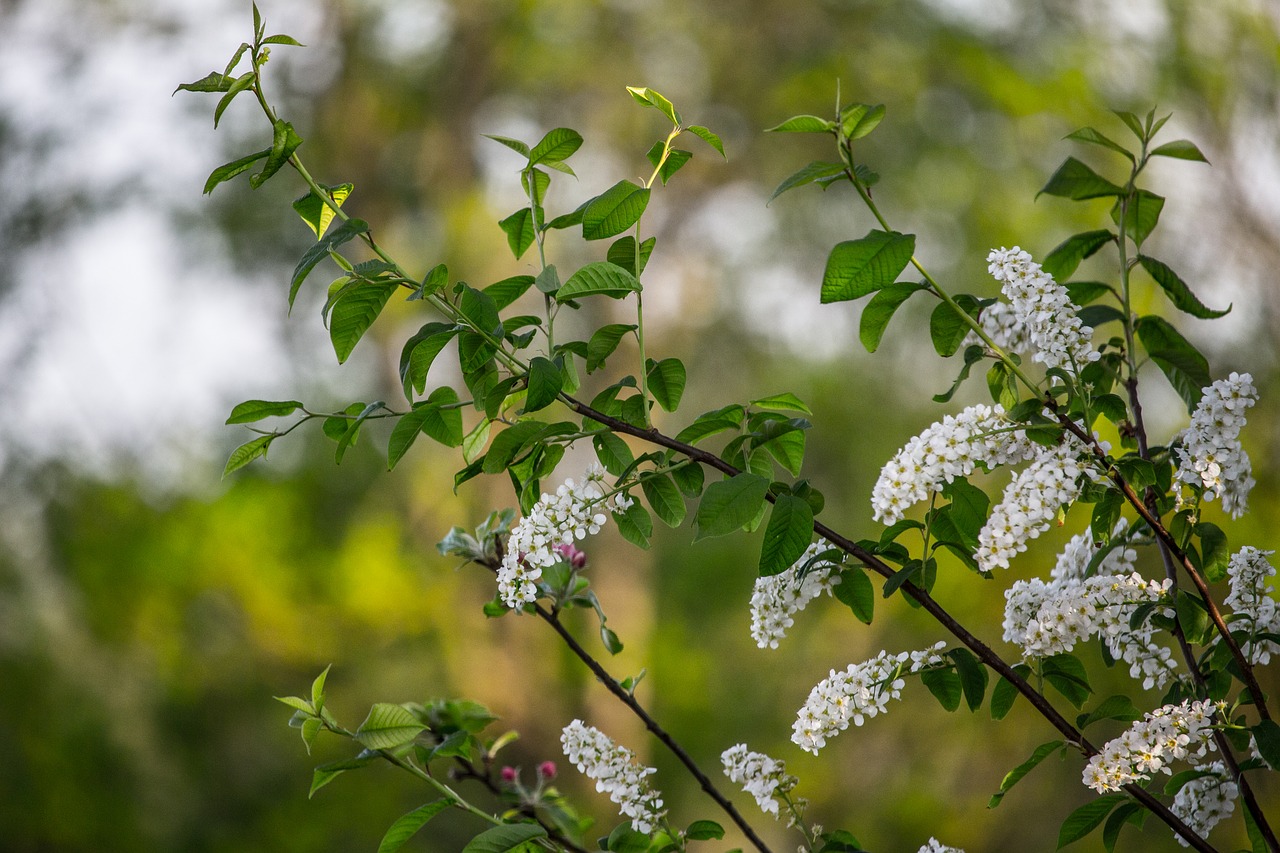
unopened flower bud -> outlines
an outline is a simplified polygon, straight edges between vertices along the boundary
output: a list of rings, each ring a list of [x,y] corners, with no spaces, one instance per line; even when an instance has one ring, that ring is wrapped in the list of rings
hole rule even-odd
[[[581,569],[585,567],[587,562],[587,557],[585,553],[576,548],[573,544],[563,543],[555,546],[555,549],[565,561],[569,563],[574,569]]]
[[[501,777],[503,781],[510,784],[515,782],[519,773],[514,767],[508,766],[504,766],[500,772]]]
[[[540,764],[538,768],[538,775],[543,779],[549,780],[555,778],[557,771],[555,763],[548,760]]]

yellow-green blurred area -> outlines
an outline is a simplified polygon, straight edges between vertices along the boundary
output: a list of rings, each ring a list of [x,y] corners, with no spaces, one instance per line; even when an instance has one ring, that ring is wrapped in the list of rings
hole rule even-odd
[[[287,318],[288,276],[312,237],[288,206],[304,187],[288,169],[256,192],[241,178],[201,197],[209,170],[268,144],[271,132],[247,95],[211,130],[214,97],[170,92],[222,66],[253,27],[247,1],[0,0],[0,400],[0,825],[2,851],[373,851],[392,820],[433,796],[407,776],[380,766],[345,775],[308,800],[311,766],[351,754],[351,745],[322,738],[310,757],[274,695],[300,694],[329,663],[330,709],[353,729],[373,703],[462,696],[482,701],[522,735],[501,760],[527,769],[557,760],[563,786],[606,832],[617,815],[559,756],[560,727],[580,716],[654,763],[675,824],[722,817],[672,759],[532,617],[484,618],[493,576],[439,555],[433,546],[454,524],[471,527],[515,499],[502,476],[452,485],[462,457],[423,438],[393,472],[386,473],[386,429],[370,427],[339,467],[318,428],[276,442],[269,457],[219,482],[225,454],[251,434],[220,423],[240,399],[297,399],[320,411],[380,399],[404,407],[396,369],[402,341],[428,320],[421,303],[394,304],[340,369],[319,320],[329,268],[316,271]],[[960,369],[932,353],[923,301],[896,318],[875,356],[858,345],[856,304],[817,304],[826,252],[875,225],[847,188],[802,188],[766,204],[775,185],[810,161],[833,158],[828,138],[761,133],[794,113],[831,114],[838,98],[886,104],[888,117],[856,154],[882,176],[873,193],[893,228],[918,235],[918,257],[953,291],[995,296],[984,262],[990,248],[1018,244],[1040,257],[1073,232],[1109,226],[1106,201],[1077,204],[1034,194],[1068,154],[1120,180],[1122,159],[1062,139],[1080,125],[1132,142],[1110,109],[1173,112],[1164,139],[1192,138],[1213,163],[1153,162],[1144,179],[1169,201],[1147,251],[1174,267],[1208,305],[1235,307],[1224,321],[1174,320],[1208,355],[1214,376],[1249,369],[1263,392],[1244,435],[1259,482],[1244,520],[1223,523],[1233,544],[1273,548],[1279,518],[1275,274],[1280,262],[1280,15],[1269,0],[1103,2],[1099,0],[739,0],[261,0],[268,31],[294,34],[309,47],[273,49],[267,91],[306,141],[299,152],[318,181],[356,185],[347,205],[410,270],[441,263],[475,287],[536,270],[533,253],[515,262],[496,223],[521,205],[518,156],[480,134],[536,139],[558,125],[582,132],[576,180],[557,174],[546,205],[557,216],[622,179],[648,176],[644,152],[666,132],[658,113],[635,105],[624,86],[651,86],[724,139],[728,162],[692,138],[693,160],[650,203],[644,226],[659,242],[644,282],[647,354],[683,358],[691,378],[680,412],[657,423],[673,433],[703,410],[787,390],[814,408],[804,472],[828,498],[822,520],[854,539],[879,536],[867,499],[879,468],[912,433],[987,393],[979,375],[948,405],[930,403]],[[831,668],[945,639],[935,623],[894,596],[866,627],[831,598],[813,603],[777,651],[756,649],[746,629],[761,532],[693,543],[687,524],[638,551],[609,530],[587,543],[593,585],[626,650],[610,659],[585,613],[570,624],[618,678],[647,672],[636,694],[717,780],[720,751],[739,741],[788,761],[816,822],[853,831],[871,851],[914,851],[931,836],[973,852],[1054,850],[1060,820],[1088,798],[1078,757],[1049,760],[991,811],[985,805],[1007,771],[1056,734],[1021,702],[1001,724],[982,711],[945,713],[918,682],[885,714],[839,736],[814,760],[788,742],[795,711]],[[1080,507],[993,581],[944,564],[936,598],[1000,652],[1003,592],[1015,579],[1046,575],[1056,550],[1088,520]],[[1185,424],[1186,413],[1155,367],[1146,366],[1143,398],[1157,444]],[[456,851],[481,825],[463,815],[442,814],[406,849]],[[560,231],[548,238],[548,257],[564,274],[606,250]],[[626,302],[561,317],[557,335],[584,337],[600,322],[632,322]],[[1121,837],[1122,850],[1178,850],[1168,832],[1154,821]],[[736,791],[733,798],[779,851],[800,841]],[[637,368],[626,346],[586,382],[585,397]],[[1121,691],[1154,704],[1119,671],[1093,666],[1096,699]],[[1224,851],[1247,846],[1239,814],[1212,835]],[[1154,284],[1140,280],[1138,311],[1171,311]],[[591,458],[586,446],[566,456],[557,477],[578,476]],[[1260,779],[1259,800],[1280,818],[1280,785]],[[1097,259],[1086,274],[1115,281],[1115,259]],[[429,383],[461,385],[443,356]],[[1102,850],[1097,834],[1072,849]]]

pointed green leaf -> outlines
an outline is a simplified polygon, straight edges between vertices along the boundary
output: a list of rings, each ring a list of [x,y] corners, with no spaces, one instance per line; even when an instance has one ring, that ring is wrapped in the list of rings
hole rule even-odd
[[[312,191],[293,202],[293,208],[316,235],[318,240],[322,237],[335,216],[333,209],[323,200]],[[339,208],[353,190],[353,183],[345,183],[335,186],[320,185]]]
[[[882,105],[852,104],[841,110],[841,121],[842,135],[849,140],[859,139],[867,135],[875,129],[883,119],[886,113],[886,107]]]
[[[1079,715],[1076,722],[1077,728],[1082,730],[1095,723],[1102,720],[1118,720],[1126,722],[1132,722],[1142,718],[1143,712],[1135,707],[1131,699],[1123,695],[1113,695],[1104,700],[1091,713]]]
[[[727,158],[721,139],[719,136],[704,126],[698,125],[691,125],[685,129],[698,137],[716,150],[722,157]]]
[[[829,132],[835,128],[834,122],[811,115],[799,115],[788,119],[780,124],[768,129],[764,132],[793,132],[798,133]]]
[[[358,219],[349,219],[308,249],[296,266],[291,281],[289,297],[289,305],[291,309],[301,284],[307,276],[322,259],[329,256],[331,250],[369,230],[368,222]]]
[[[692,159],[692,153],[681,149],[670,149],[664,162],[661,158],[664,147],[660,141],[654,145],[647,154],[647,158],[655,168],[662,164],[657,174],[665,187],[671,176]]]
[[[524,156],[529,157],[531,153],[530,149],[527,144],[511,138],[489,134],[481,134],[485,137],[498,142]]]
[[[753,474],[741,473],[729,479],[711,484],[705,491],[696,516],[697,531],[694,541],[728,534],[751,522],[764,505],[769,480]]]
[[[654,400],[666,411],[673,412],[677,409],[686,384],[686,370],[682,362],[676,358],[666,358],[655,363],[651,359],[647,373],[648,389]]]
[[[948,668],[924,670],[921,674],[921,680],[938,701],[944,709],[950,712],[957,709],[963,694],[961,681],[954,669]]]
[[[1070,654],[1059,654],[1044,659],[1042,663],[1042,674],[1049,683],[1078,708],[1082,706],[1092,692],[1087,680],[1087,674],[1083,665],[1078,658]]]
[[[462,853],[507,853],[535,839],[547,837],[547,832],[540,825],[531,823],[520,823],[495,826],[476,836],[464,847]]]
[[[759,409],[778,411],[793,411],[812,415],[811,409],[795,395],[788,392],[767,396],[750,401],[750,405]]]
[[[435,816],[455,804],[452,798],[443,798],[414,809],[396,820],[387,831],[380,843],[377,853],[395,853],[415,834]]]
[[[952,659],[963,690],[964,697],[971,711],[975,711],[982,705],[990,675],[986,668],[967,648],[955,648],[946,653]]]
[[[517,275],[497,282],[483,289],[483,293],[492,299],[495,309],[500,312],[512,304],[531,288],[535,285],[536,279],[529,275]]]
[[[427,323],[406,342],[401,353],[399,372],[406,398],[412,398],[414,392],[421,394],[425,389],[426,377],[431,365],[438,354],[458,332],[457,327],[446,323]]]
[[[583,138],[577,131],[561,127],[549,131],[533,148],[529,153],[529,165],[533,166],[542,163],[560,162],[566,159],[578,150],[583,143]]]
[[[627,86],[627,90],[636,102],[642,105],[656,108],[671,121],[673,125],[681,125],[681,121],[679,115],[670,101],[655,90],[645,87],[633,87]]]
[[[621,267],[633,275],[637,276],[643,273],[656,243],[656,238],[651,237],[641,241],[638,261],[639,267],[637,272],[637,258],[635,237],[629,235],[620,238],[611,245],[606,256],[606,260]]]
[[[927,283],[892,283],[884,286],[876,292],[863,309],[860,321],[859,338],[868,352],[875,352],[881,342],[888,323],[901,305],[909,298],[917,292],[928,287]]]
[[[647,205],[651,192],[627,180],[622,180],[587,205],[582,214],[583,237],[587,240],[596,240],[616,236],[629,228],[639,220]]]
[[[1108,243],[1115,239],[1114,234],[1108,230],[1103,229],[1076,234],[1056,246],[1045,258],[1041,267],[1057,281],[1062,282],[1069,278],[1083,260],[1091,256]]]
[[[426,728],[415,715],[400,705],[379,703],[372,707],[366,719],[356,731],[355,738],[361,745],[369,749],[391,749],[410,742]]]
[[[826,303],[855,299],[891,284],[909,263],[914,252],[915,236],[873,230],[864,238],[837,244],[829,255],[822,283],[821,302]]]
[[[233,78],[229,77],[229,72],[225,74],[214,71],[199,80],[188,83],[181,84],[174,90],[174,94],[179,91],[187,91],[203,93],[218,92],[226,92],[233,83]]]
[[[600,328],[593,334],[588,342],[587,348],[586,371],[591,373],[603,366],[606,360],[615,350],[624,336],[638,327],[633,324],[608,324]]]
[[[760,577],[776,575],[790,568],[805,552],[813,538],[813,511],[807,502],[792,495],[780,495],[774,504],[765,532],[758,569]]]
[[[652,518],[647,510],[639,503],[635,502],[623,513],[614,513],[613,517],[618,525],[619,532],[626,541],[642,549],[648,549],[653,530]]]
[[[251,71],[240,76],[229,85],[224,95],[216,106],[214,114],[214,127],[216,128],[224,111],[238,94],[248,88],[253,82],[256,76],[255,72]]]
[[[641,477],[640,483],[649,506],[658,517],[670,527],[678,527],[682,522],[686,514],[686,506],[683,498],[672,479],[667,474],[654,474]]]
[[[994,808],[999,805],[1006,793],[1041,762],[1055,751],[1064,745],[1063,741],[1057,740],[1042,744],[1036,748],[1030,758],[1009,772],[1004,778],[999,790],[989,801],[988,808]]]
[[[1175,390],[1184,401],[1189,412],[1194,411],[1202,395],[1202,389],[1212,383],[1206,358],[1168,322],[1156,316],[1138,317],[1135,327],[1139,338],[1151,358],[1162,370]]]
[[[303,407],[303,404],[297,401],[275,401],[249,400],[236,405],[225,422],[227,424],[241,424],[259,421],[268,417],[286,416]]]
[[[1126,149],[1108,138],[1092,127],[1084,127],[1069,134],[1066,138],[1098,145],[1107,148],[1120,154],[1125,157],[1132,163],[1136,162],[1134,155]]]
[[[265,435],[254,439],[238,447],[230,454],[222,475],[223,478],[257,458],[266,456],[270,445],[276,435]]]
[[[991,718],[995,720],[1003,719],[1008,713],[1014,702],[1020,694],[1013,683],[1002,677],[993,690],[990,705]],[[1024,679],[1031,673],[1030,667],[1025,664],[1018,664],[1013,667],[1014,672]]]
[[[1196,145],[1188,140],[1178,139],[1158,146],[1150,152],[1150,156],[1163,156],[1187,160],[1209,163],[1207,159]]]
[[[210,175],[205,184],[203,194],[209,194],[219,184],[237,176],[253,167],[254,163],[270,155],[272,149],[265,149],[255,153],[223,165],[214,170]]]
[[[718,840],[724,837],[725,831],[721,825],[713,821],[707,820],[697,820],[690,824],[685,833],[685,837],[690,840]]]
[[[276,44],[301,47],[305,46],[292,37],[284,34],[277,34],[268,37],[262,40],[260,44],[267,45]]]
[[[554,402],[563,388],[563,374],[553,361],[538,355],[530,361],[527,377],[527,393],[524,412],[529,413],[540,410]]]
[[[844,174],[844,166],[839,163],[815,161],[811,163],[794,173],[779,184],[769,198],[770,202],[785,192],[795,188],[816,182],[821,184],[825,188],[830,181]]]
[[[1117,111],[1113,110],[1113,113],[1122,120],[1125,124],[1135,135],[1140,141],[1146,141],[1147,137],[1142,124],[1138,117],[1132,113],[1127,111]]]
[[[381,312],[397,287],[395,283],[371,282],[353,288],[335,303],[332,310],[330,324],[330,335],[339,363],[345,363],[359,341]]]
[[[312,781],[308,797],[313,797],[319,790],[327,785],[344,772],[366,766],[375,760],[375,755],[370,754],[360,757],[327,763],[318,766],[314,769]]]
[[[775,459],[790,473],[794,476],[799,476],[802,465],[807,442],[805,432],[797,430],[779,435],[758,445],[758,449],[762,449]]]
[[[1156,226],[1165,202],[1163,197],[1145,190],[1138,190],[1129,201],[1125,227],[1125,232],[1137,245],[1141,246]],[[1120,205],[1118,200],[1111,210],[1111,219],[1118,224],[1120,220]]]
[[[1223,316],[1231,310],[1231,305],[1226,309],[1219,310],[1211,309],[1203,304],[1173,270],[1163,263],[1153,258],[1140,254],[1137,259],[1142,266],[1161,287],[1169,298],[1178,309],[1200,319],[1211,319]]]
[[[1099,825],[1115,807],[1123,803],[1128,799],[1128,795],[1117,793],[1102,796],[1076,809],[1064,821],[1061,827],[1058,840],[1058,849],[1084,837]]]
[[[378,411],[386,408],[385,403],[380,400],[367,405],[357,413],[354,419],[344,421],[346,428],[338,439],[336,451],[336,462],[340,464],[347,449],[355,443],[363,423],[373,414]]]
[[[573,274],[560,288],[555,295],[557,302],[563,302],[593,295],[603,295],[618,299],[642,289],[639,281],[628,272],[615,264],[607,262],[594,262],[588,264]]]
[[[856,617],[865,624],[871,624],[874,612],[874,588],[865,570],[859,567],[853,567],[840,573],[840,581],[833,589],[833,593],[836,598],[850,608]]]
[[[476,332],[495,338],[500,338],[504,332],[496,301],[490,294],[460,283],[461,292],[458,304],[458,310]]]
[[[277,119],[273,126],[273,144],[266,162],[260,172],[250,177],[250,184],[253,189],[258,188],[276,173],[288,160],[303,141],[298,135],[290,123]]]
[[[518,260],[534,241],[535,237],[533,218],[529,208],[521,208],[508,217],[498,223],[507,236],[509,247]]]
[[[1045,194],[1077,200],[1114,196],[1118,197],[1124,195],[1124,190],[1097,174],[1087,165],[1073,157],[1068,157],[1039,192],[1037,196]]]
[[[964,318],[949,303],[941,302],[934,308],[930,318],[930,337],[936,352],[943,357],[949,357],[957,351],[971,328]],[[961,294],[955,298],[956,305],[971,316],[978,314],[978,304],[974,298],[965,294]]]

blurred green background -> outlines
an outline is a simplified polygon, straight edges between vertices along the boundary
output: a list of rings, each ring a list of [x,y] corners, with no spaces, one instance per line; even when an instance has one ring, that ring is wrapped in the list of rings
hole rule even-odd
[[[248,436],[220,423],[239,399],[301,399],[322,408],[397,397],[399,344],[424,320],[406,305],[389,312],[340,371],[318,320],[323,289],[313,280],[286,319],[287,276],[309,237],[288,206],[302,186],[285,174],[255,193],[241,180],[201,197],[208,171],[265,143],[261,117],[242,99],[211,132],[212,99],[169,92],[221,66],[252,26],[247,2],[0,0],[0,259],[0,691],[0,851],[374,850],[388,823],[428,795],[387,768],[348,775],[307,801],[311,765],[346,753],[324,740],[309,758],[273,696],[299,692],[330,662],[331,708],[354,727],[372,702],[466,696],[485,702],[523,736],[507,758],[528,768],[549,757],[605,829],[616,816],[559,758],[559,727],[581,715],[652,761],[677,821],[719,817],[673,763],[531,618],[483,619],[493,580],[438,556],[433,546],[454,523],[470,526],[513,499],[499,477],[450,490],[458,458],[423,441],[392,474],[385,473],[385,434],[372,431],[338,468],[326,439],[301,432],[225,483],[218,478],[226,452]],[[403,261],[425,269],[439,261],[477,286],[521,272],[495,223],[519,205],[518,158],[480,133],[536,139],[556,125],[580,129],[579,181],[557,180],[549,205],[564,213],[617,180],[649,171],[642,156],[662,130],[655,113],[636,108],[623,86],[651,85],[725,138],[728,163],[696,143],[694,161],[652,202],[646,224],[660,239],[645,281],[650,351],[684,358],[692,376],[676,428],[699,411],[791,389],[815,408],[805,473],[829,498],[824,520],[853,537],[877,535],[866,503],[876,472],[906,436],[983,392],[976,381],[946,408],[927,402],[959,368],[932,355],[921,316],[900,316],[874,358],[857,344],[857,305],[817,305],[826,251],[872,225],[847,192],[804,189],[765,205],[774,186],[804,163],[828,157],[825,138],[761,134],[792,113],[830,113],[837,97],[887,104],[888,117],[861,154],[883,177],[875,196],[896,229],[918,233],[919,257],[956,290],[992,295],[986,251],[1017,243],[1040,257],[1067,235],[1102,223],[1107,208],[1033,196],[1068,153],[1118,175],[1119,161],[1061,140],[1082,124],[1124,137],[1109,108],[1173,112],[1166,138],[1191,137],[1214,164],[1153,163],[1148,185],[1170,198],[1149,251],[1176,268],[1208,304],[1237,306],[1225,321],[1182,324],[1209,355],[1214,374],[1251,369],[1264,393],[1245,436],[1259,479],[1250,516],[1228,527],[1234,545],[1273,546],[1277,517],[1275,274],[1280,258],[1280,15],[1269,0],[1103,2],[1099,0],[827,0],[791,3],[718,0],[262,0],[269,31],[294,34],[307,49],[276,48],[268,69],[271,90],[306,141],[301,153],[321,182],[356,184],[349,205]],[[1020,705],[1002,725],[981,712],[945,714],[917,683],[887,715],[841,736],[815,761],[788,744],[792,714],[828,669],[942,638],[928,619],[893,599],[868,629],[828,599],[813,605],[778,651],[757,651],[746,632],[758,534],[692,544],[685,530],[663,532],[647,554],[606,533],[591,543],[593,581],[627,650],[607,663],[619,677],[648,669],[638,694],[708,768],[737,740],[788,760],[819,823],[851,829],[874,851],[913,851],[931,835],[973,852],[1053,850],[1059,821],[1087,797],[1077,760],[1047,763],[993,812],[984,807],[1005,772],[1053,734]],[[1010,572],[988,583],[952,567],[936,597],[999,649],[1002,591],[1015,578],[1045,573],[1071,529],[1053,531]],[[1155,430],[1166,436],[1186,417],[1153,371],[1144,398]],[[476,826],[448,815],[412,842],[411,849],[458,850]],[[549,248],[561,270],[595,257],[599,249],[557,234]],[[1155,822],[1126,849],[1179,850]],[[1244,843],[1238,817],[1213,836],[1227,850]],[[764,817],[756,822],[780,850],[796,843]],[[1116,673],[1101,672],[1098,692],[1128,688]],[[576,476],[588,458],[570,454],[563,476]],[[1280,787],[1265,783],[1262,802],[1280,806]]]

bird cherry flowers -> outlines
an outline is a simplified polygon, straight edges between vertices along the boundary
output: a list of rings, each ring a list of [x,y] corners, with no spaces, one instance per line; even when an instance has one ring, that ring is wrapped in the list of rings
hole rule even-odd
[[[612,802],[618,805],[621,814],[631,819],[632,826],[638,833],[650,834],[665,816],[661,794],[653,790],[648,783],[648,776],[656,773],[656,769],[639,764],[631,750],[621,746],[597,729],[576,719],[563,728],[561,742],[565,754],[578,770],[596,782],[597,791],[608,794]]]

